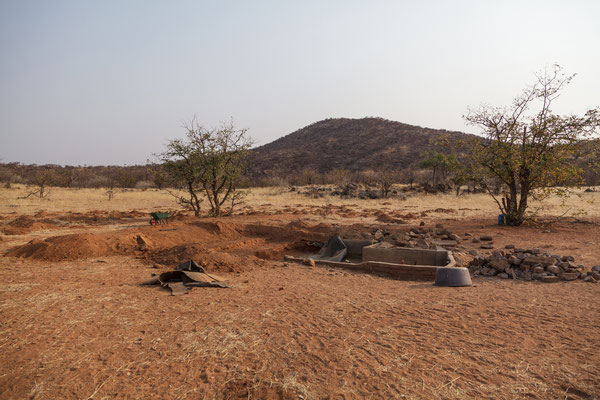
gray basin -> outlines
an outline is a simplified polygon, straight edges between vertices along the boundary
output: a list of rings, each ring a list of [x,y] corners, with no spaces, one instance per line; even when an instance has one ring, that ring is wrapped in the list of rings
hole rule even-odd
[[[469,272],[467,268],[459,267],[439,267],[436,272],[435,281],[434,285],[439,286],[459,287],[464,286],[471,286],[472,283]]]

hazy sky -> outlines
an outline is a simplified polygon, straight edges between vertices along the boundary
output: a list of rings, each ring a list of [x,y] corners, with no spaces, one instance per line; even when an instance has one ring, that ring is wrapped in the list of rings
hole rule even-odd
[[[600,1],[495,1],[348,1],[257,1],[118,1],[0,0],[0,158],[4,161],[81,165],[142,163],[164,147],[166,140],[183,136],[182,123],[194,115],[208,127],[233,117],[237,126],[247,128],[259,145],[266,143],[316,121],[330,117],[353,117],[378,116],[415,125],[476,133],[474,128],[465,126],[462,116],[469,105],[475,107],[484,102],[504,106],[534,79],[533,73],[556,62],[577,76],[556,107],[559,112],[580,112],[600,104]]]

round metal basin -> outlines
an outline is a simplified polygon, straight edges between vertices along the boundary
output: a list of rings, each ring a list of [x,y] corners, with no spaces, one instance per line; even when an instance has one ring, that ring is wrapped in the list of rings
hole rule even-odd
[[[469,272],[467,268],[459,267],[439,267],[436,271],[435,281],[434,285],[439,286],[448,286],[452,287],[471,286],[472,283]]]

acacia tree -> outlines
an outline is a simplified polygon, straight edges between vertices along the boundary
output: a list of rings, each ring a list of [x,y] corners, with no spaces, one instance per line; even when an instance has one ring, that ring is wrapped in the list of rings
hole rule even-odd
[[[163,170],[175,181],[180,183],[183,188],[187,191],[189,198],[179,197],[180,203],[191,206],[196,216],[200,216],[200,206],[204,195],[208,200],[211,208],[210,214],[214,216],[222,215],[222,206],[229,201],[231,206],[228,212],[229,214],[241,197],[238,190],[239,179],[245,167],[245,162],[248,151],[252,144],[251,139],[246,135],[247,129],[237,129],[232,121],[215,128],[208,129],[201,126],[194,117],[190,122],[184,125],[187,140],[178,139],[169,141],[166,150],[158,156],[163,164]]]
[[[468,123],[481,128],[487,140],[473,140],[470,144],[470,160],[473,167],[472,172],[474,179],[485,187],[495,200],[505,218],[506,224],[519,225],[524,222],[530,197],[542,199],[551,193],[565,193],[565,186],[581,183],[581,169],[574,163],[574,155],[579,151],[579,147],[591,143],[583,140],[592,136],[600,125],[600,108],[588,110],[583,116],[571,115],[560,116],[553,113],[552,106],[563,90],[571,81],[575,75],[566,76],[559,65],[554,65],[552,69],[536,75],[536,81],[519,95],[510,106],[504,108],[487,106],[483,106],[477,110],[469,110],[464,117]],[[505,188],[504,196],[499,200],[492,192],[487,184],[489,179],[499,180]]]
[[[448,172],[454,169],[458,162],[454,154],[446,154],[435,151],[426,151],[421,155],[421,159],[418,164],[419,169],[430,169],[432,172],[432,184],[435,188],[436,182],[436,176],[438,176],[438,172],[442,175],[442,179],[445,179]]]
[[[378,172],[375,179],[378,186],[381,191],[382,198],[387,198],[390,194],[393,184],[399,180],[397,171],[393,170],[389,168],[381,168]]]

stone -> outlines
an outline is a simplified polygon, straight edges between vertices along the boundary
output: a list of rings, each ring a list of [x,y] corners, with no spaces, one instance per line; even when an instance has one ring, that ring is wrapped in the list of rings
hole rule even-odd
[[[578,273],[563,273],[559,276],[561,280],[570,281],[578,279],[579,275]]]
[[[531,275],[533,280],[541,280],[546,276],[547,276],[545,272],[541,272],[543,273],[534,273]],[[558,280],[558,277],[554,277],[557,278]]]
[[[491,241],[493,240],[492,236],[488,235],[482,235],[484,236],[480,236],[479,240],[484,241]]]
[[[556,276],[545,276],[541,278],[541,281],[546,283],[557,282],[559,281],[559,278]]]
[[[427,249],[429,248],[429,244],[424,239],[420,238],[416,241],[416,247],[420,248]]]
[[[481,241],[479,239],[475,238],[473,238],[472,241],[472,243],[478,243]]]
[[[569,268],[569,263],[565,261],[562,261],[557,264],[558,266],[559,267],[565,270]]]
[[[467,232],[463,235],[468,236],[472,236],[472,234],[468,232]]]
[[[483,249],[493,249],[494,247],[494,245],[490,243],[491,244],[484,244],[480,245],[480,248]]]
[[[474,250],[470,250],[469,253],[470,255],[474,256],[474,257],[479,255],[479,251],[472,249]]]
[[[310,258],[304,260],[304,264],[308,266],[315,267],[316,265],[314,260]]]
[[[517,274],[514,269],[510,268],[509,271],[509,273],[513,280],[516,280],[518,278]]]
[[[505,244],[505,249],[514,249],[515,246],[512,244],[507,244],[506,246]]]
[[[535,256],[529,256],[524,258],[522,262],[525,264],[533,264],[552,265],[555,263],[555,259],[551,257]]]
[[[560,268],[554,265],[551,265],[546,268],[546,271],[554,274],[557,275],[562,272],[561,271]]]
[[[596,266],[593,266],[591,269],[591,270],[596,272],[600,272],[600,265]]]
[[[488,262],[487,266],[494,269],[498,271],[505,271],[506,268],[510,267],[510,264],[506,260],[502,258],[497,258],[499,259],[493,259],[489,261]]]
[[[535,266],[533,269],[533,273],[535,274],[539,274],[544,273],[544,267],[540,266]]]
[[[594,270],[591,274],[592,277],[597,280],[600,280],[600,272],[595,271]]]
[[[474,265],[476,265],[480,266],[484,265],[486,261],[485,257],[481,255],[476,255],[478,256],[475,256],[471,263]]]
[[[451,234],[448,236],[450,240],[460,241],[460,237],[458,235],[454,234]]]
[[[588,282],[595,283],[598,281],[592,276],[588,276],[584,278],[584,282]]]
[[[436,240],[432,243],[436,246],[447,247],[455,248],[458,244],[456,241],[452,240]]]
[[[509,262],[513,265],[518,266],[521,264],[522,260],[514,255],[509,258]]]
[[[510,276],[506,273],[499,273],[497,276],[502,279],[508,279],[509,277]]]

